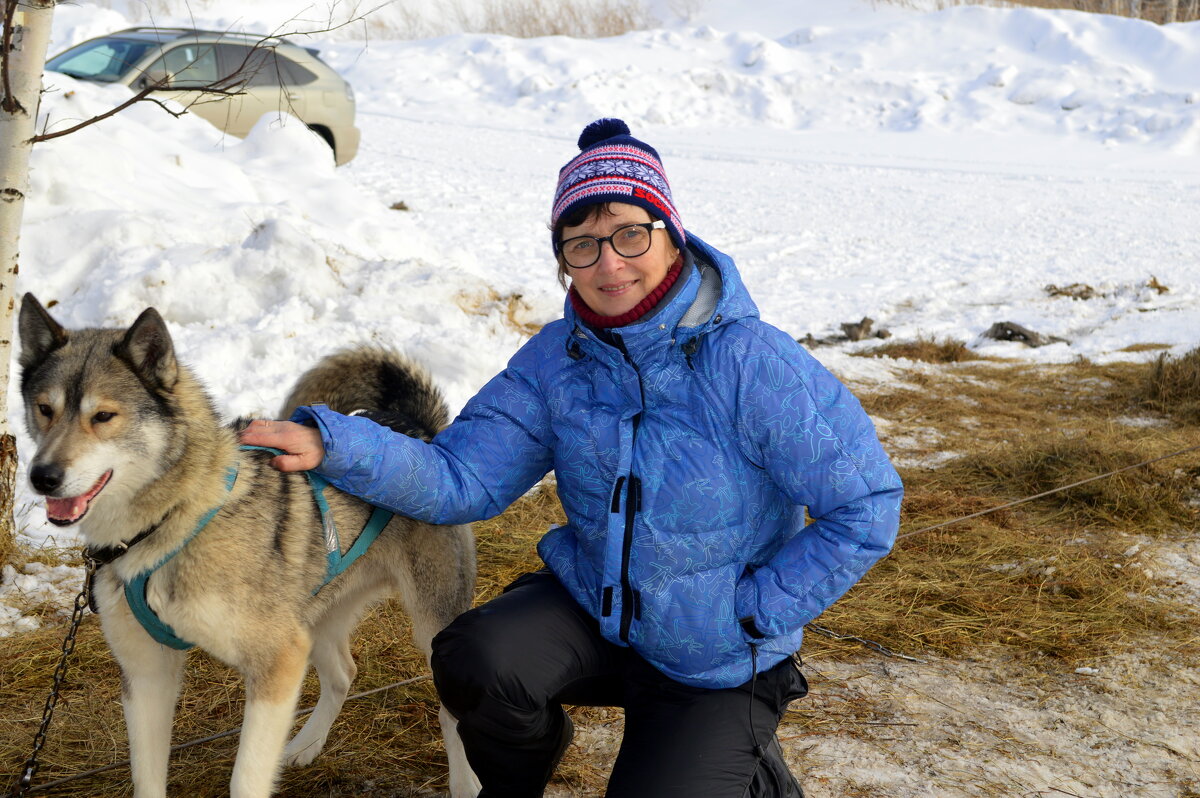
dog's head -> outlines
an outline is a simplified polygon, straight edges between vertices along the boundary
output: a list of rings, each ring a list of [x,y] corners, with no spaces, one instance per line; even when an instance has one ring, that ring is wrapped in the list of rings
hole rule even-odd
[[[180,381],[180,369],[168,331],[160,315],[152,308],[145,310],[128,330],[99,329],[67,330],[57,323],[32,294],[25,294],[19,314],[21,386],[27,429],[38,445],[28,471],[33,489],[46,497],[48,520],[62,527],[77,523],[89,512],[120,522],[120,506],[138,494],[166,468],[179,422],[174,393]]]

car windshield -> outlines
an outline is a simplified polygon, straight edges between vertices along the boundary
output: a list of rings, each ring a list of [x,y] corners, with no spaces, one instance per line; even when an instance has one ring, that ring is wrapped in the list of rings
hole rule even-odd
[[[101,82],[114,82],[121,78],[150,51],[159,48],[158,42],[108,37],[85,42],[52,58],[46,65],[46,69],[78,78]]]

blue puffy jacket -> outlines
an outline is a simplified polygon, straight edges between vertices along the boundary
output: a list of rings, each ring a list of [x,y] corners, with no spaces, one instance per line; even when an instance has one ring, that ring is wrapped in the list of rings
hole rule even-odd
[[[751,677],[750,643],[757,645],[760,672],[799,649],[804,626],[850,588],[893,545],[903,489],[863,409],[849,391],[788,335],[760,320],[732,261],[689,233],[685,271],[650,317],[600,335],[582,323],[567,302],[565,318],[545,326],[465,407],[459,417],[429,444],[399,435],[362,418],[342,416],[320,406],[297,410],[296,420],[316,420],[327,451],[319,472],[341,489],[403,514],[434,523],[461,523],[497,515],[553,468],[568,524],[546,533],[537,547],[542,558],[613,643],[630,646],[664,673],[685,684],[715,688],[742,684]]]

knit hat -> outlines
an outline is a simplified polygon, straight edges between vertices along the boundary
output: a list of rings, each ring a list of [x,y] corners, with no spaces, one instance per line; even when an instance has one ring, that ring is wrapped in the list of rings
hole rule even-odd
[[[678,248],[682,249],[686,241],[684,229],[672,200],[670,188],[657,151],[649,145],[633,137],[627,124],[619,119],[598,119],[585,127],[577,141],[581,153],[568,162],[560,171],[552,209],[551,228],[553,232],[561,218],[580,208],[598,203],[619,202],[642,207],[654,217],[665,220],[667,231]]]

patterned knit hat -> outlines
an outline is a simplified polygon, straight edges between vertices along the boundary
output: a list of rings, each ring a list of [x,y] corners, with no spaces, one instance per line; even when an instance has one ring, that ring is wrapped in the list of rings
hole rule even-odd
[[[577,141],[581,152],[561,169],[552,209],[551,230],[555,230],[561,218],[580,208],[598,203],[617,202],[640,206],[653,216],[664,220],[669,234],[677,247],[682,249],[686,241],[684,229],[672,200],[670,188],[660,158],[654,148],[632,136],[626,123],[618,119],[599,119],[586,126]]]

